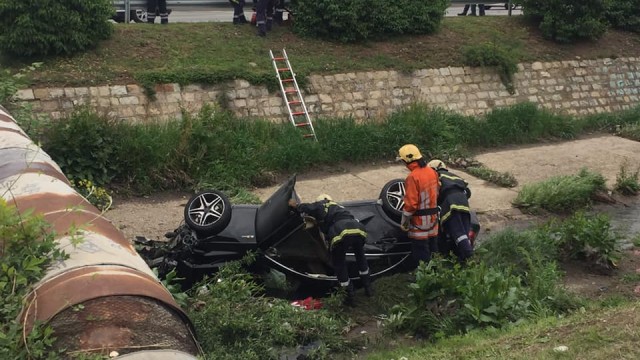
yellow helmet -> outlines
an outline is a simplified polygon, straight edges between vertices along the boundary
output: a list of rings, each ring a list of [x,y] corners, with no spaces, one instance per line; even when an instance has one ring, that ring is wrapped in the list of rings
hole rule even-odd
[[[446,164],[442,161],[438,159],[433,159],[435,160],[432,160],[427,164],[428,166],[437,170],[439,169],[443,169],[447,170],[447,168]]]
[[[320,194],[316,199],[316,201],[321,201],[326,200],[331,201],[333,200],[331,196],[323,193],[324,194]]]
[[[403,160],[406,164],[423,158],[419,150],[416,145],[410,144],[406,144],[400,148],[398,152],[398,156],[397,160]]]

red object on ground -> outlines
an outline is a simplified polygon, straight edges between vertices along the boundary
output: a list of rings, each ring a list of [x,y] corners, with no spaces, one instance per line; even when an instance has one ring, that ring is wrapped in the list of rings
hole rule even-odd
[[[251,22],[250,20],[251,25],[256,26],[257,24],[257,16],[256,12],[253,12],[252,16],[251,17]]]
[[[313,298],[311,297],[307,297],[306,299],[302,300],[297,300],[292,302],[291,305],[295,306],[300,307],[306,310],[312,310],[319,309],[323,307],[323,305],[321,301]]]

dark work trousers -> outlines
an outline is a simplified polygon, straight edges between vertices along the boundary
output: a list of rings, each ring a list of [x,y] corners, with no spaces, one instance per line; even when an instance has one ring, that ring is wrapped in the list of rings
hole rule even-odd
[[[349,278],[348,269],[346,261],[346,254],[349,249],[353,250],[359,271],[359,275],[365,275],[369,274],[369,267],[365,256],[364,249],[365,238],[359,235],[351,235],[345,237],[339,242],[335,244],[331,247],[331,255],[332,263],[336,275],[341,287],[345,287],[349,285]]]
[[[168,23],[168,17],[167,4],[166,0],[147,0],[147,21],[152,24],[155,20],[157,10],[160,15],[162,23]]]
[[[265,36],[267,31],[272,29],[271,28],[273,20],[274,8],[274,0],[258,0],[256,8],[256,21],[258,29],[258,35]]]
[[[425,240],[419,240],[411,239],[411,251],[413,259],[413,267],[417,267],[421,261],[428,263],[431,259],[432,254],[432,250],[434,247],[436,239],[434,238],[430,238]]]
[[[234,9],[233,18],[233,24],[243,24],[247,22],[244,12],[245,0],[229,0],[232,4]]]
[[[470,214],[465,212],[456,211],[452,211],[450,216],[445,223],[442,224],[442,229],[446,232],[439,237],[439,242],[438,246],[439,250],[442,254],[446,255],[452,252],[457,256],[459,261],[463,262],[473,255],[473,250],[468,236],[471,227],[470,222]]]

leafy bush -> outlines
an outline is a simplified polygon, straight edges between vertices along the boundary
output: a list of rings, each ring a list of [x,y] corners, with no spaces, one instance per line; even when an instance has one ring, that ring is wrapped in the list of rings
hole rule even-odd
[[[605,269],[611,269],[620,257],[620,253],[618,247],[619,237],[612,229],[609,219],[607,215],[601,214],[589,215],[584,212],[580,211],[565,221],[550,228],[554,234],[561,250],[561,255],[567,258],[579,259],[588,261],[591,265],[595,265]]]
[[[474,176],[494,184],[504,187],[511,188],[517,186],[518,182],[512,174],[508,172],[502,173],[488,168],[484,166],[472,166],[466,168],[465,171]]]
[[[640,15],[637,10],[640,9],[640,0],[610,0],[606,15],[607,18],[613,27],[627,31],[640,32]]]
[[[2,0],[0,4],[0,50],[7,54],[23,57],[63,54],[67,55],[76,53],[95,46],[99,41],[109,38],[112,32],[112,26],[108,21],[114,12],[112,3],[108,0]]]
[[[640,191],[640,185],[639,178],[640,168],[638,168],[634,171],[630,171],[628,168],[629,164],[625,163],[620,167],[620,170],[616,177],[616,182],[614,186],[614,191],[618,192],[624,195],[637,195]]]
[[[260,295],[263,289],[254,281],[252,276],[243,269],[244,263],[234,262],[223,266],[216,276],[196,286],[191,297],[192,305],[189,309],[189,316],[197,330],[203,350],[210,358],[221,359],[279,359],[283,353],[296,347],[313,344],[317,346],[308,356],[312,358],[326,358],[330,352],[342,351],[348,348],[346,341],[341,336],[341,330],[344,325],[340,320],[334,318],[325,310],[306,311],[291,305],[287,300],[268,298]]]
[[[381,0],[357,0],[345,2],[338,0],[298,0],[295,9],[296,19],[293,30],[302,35],[318,38],[337,40],[343,42],[354,42],[389,35],[412,34],[425,34],[434,32],[438,28],[448,4],[447,0],[438,0],[426,2],[416,2],[409,0],[400,0],[392,2]]]
[[[428,264],[422,263],[416,271],[416,281],[410,285],[411,291],[409,303],[400,304],[392,309],[387,325],[399,330],[406,330],[424,335],[438,337],[465,332],[473,328],[498,327],[523,320],[533,315],[533,305],[546,308],[552,313],[550,297],[558,292],[557,279],[545,278],[552,281],[543,288],[539,288],[535,299],[523,284],[522,277],[511,272],[508,267],[498,268],[482,262],[475,262],[466,267],[462,267],[458,264],[453,265],[446,260],[435,258]],[[537,263],[543,268],[548,267],[550,272],[557,275],[554,263]],[[544,288],[553,293],[543,293]]]
[[[606,2],[602,0],[523,0],[522,3],[524,15],[539,24],[540,29],[544,36],[557,42],[568,43],[583,39],[590,40],[594,40],[600,38],[605,32],[607,27],[606,12]]]
[[[85,108],[76,111],[68,117],[47,123],[48,129],[42,140],[42,147],[57,163],[68,178],[72,180],[89,180],[97,186],[101,186],[108,183],[114,178],[118,163],[114,157],[116,150],[115,144],[116,134],[120,133],[116,124],[107,118],[100,116]]]
[[[600,174],[591,172],[586,169],[582,169],[577,175],[565,175],[552,177],[542,182],[526,185],[521,189],[513,203],[517,206],[533,212],[542,209],[553,212],[565,213],[585,207],[591,203],[591,199],[597,192],[606,190],[604,177]]]
[[[515,94],[515,89],[513,83],[513,75],[517,72],[518,68],[517,64],[518,60],[518,56],[513,49],[505,47],[499,44],[490,42],[484,42],[484,43],[466,46],[463,51],[463,64],[476,67],[495,67],[499,75],[502,82],[510,94]]]
[[[49,226],[40,218],[25,214],[20,215],[14,207],[7,205],[6,201],[0,198],[0,351],[0,359],[57,359],[62,356],[50,350],[54,340],[51,327],[37,324],[29,334],[23,334],[22,323],[18,320],[24,304],[25,297],[32,291],[32,286],[44,276],[46,267],[56,261],[65,259],[66,255],[57,248]]]

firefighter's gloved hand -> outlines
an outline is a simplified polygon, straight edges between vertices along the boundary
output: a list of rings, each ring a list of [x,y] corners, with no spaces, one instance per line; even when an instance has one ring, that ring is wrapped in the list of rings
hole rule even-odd
[[[405,231],[409,231],[411,217],[406,215],[403,212],[401,220],[400,225],[401,230]]]
[[[289,199],[288,204],[289,206],[293,208],[297,208],[297,204],[298,205],[296,200],[294,199]]]

